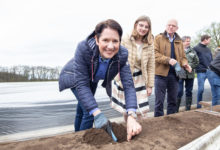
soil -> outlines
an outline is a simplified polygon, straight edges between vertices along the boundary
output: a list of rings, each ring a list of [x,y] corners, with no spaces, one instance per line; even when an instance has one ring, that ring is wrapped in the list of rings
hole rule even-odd
[[[220,125],[220,116],[215,115],[202,112],[199,112],[195,110],[190,110],[192,111],[182,112],[166,116],[154,118],[148,118],[140,122],[143,128],[141,134],[134,137],[131,142],[126,142],[126,129],[125,124],[112,123],[113,130],[115,134],[118,139],[118,142],[113,142],[111,138],[104,130],[100,129],[91,129],[79,132],[60,135],[56,136],[25,141],[6,143],[0,143],[0,150],[74,150],[78,149],[83,150],[95,150],[93,149],[108,150],[114,149],[119,150],[151,150],[175,150],[187,144],[193,140],[201,136]],[[220,106],[216,106],[212,110],[220,112]]]

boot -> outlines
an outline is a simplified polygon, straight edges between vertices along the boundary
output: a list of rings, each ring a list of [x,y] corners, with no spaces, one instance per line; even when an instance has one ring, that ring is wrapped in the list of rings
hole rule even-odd
[[[192,97],[186,97],[185,102],[186,100],[186,105],[185,109],[186,111],[191,109],[192,99]]]
[[[181,98],[177,98],[177,103],[176,101],[177,107],[176,113],[177,112],[179,112],[180,102],[181,104]]]

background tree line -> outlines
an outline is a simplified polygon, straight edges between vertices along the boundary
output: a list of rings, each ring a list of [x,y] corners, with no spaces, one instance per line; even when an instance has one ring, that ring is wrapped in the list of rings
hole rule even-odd
[[[59,77],[59,73],[61,69],[61,67],[55,67],[55,68],[43,66],[36,66],[18,65],[20,66],[4,67],[0,66],[0,82],[8,82],[25,81],[53,81],[58,80]]]

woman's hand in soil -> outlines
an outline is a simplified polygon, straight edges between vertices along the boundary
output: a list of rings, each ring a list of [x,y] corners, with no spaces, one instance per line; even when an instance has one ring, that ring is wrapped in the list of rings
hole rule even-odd
[[[133,116],[128,116],[127,121],[127,139],[129,142],[132,138],[132,136],[138,135],[142,130],[142,128],[140,124],[136,121],[137,120],[132,117]]]
[[[112,128],[111,123],[105,116],[102,112],[99,112],[99,114],[97,114],[94,116],[94,120],[95,128],[101,128],[105,130],[112,138],[115,142],[117,142],[117,138],[113,132]]]

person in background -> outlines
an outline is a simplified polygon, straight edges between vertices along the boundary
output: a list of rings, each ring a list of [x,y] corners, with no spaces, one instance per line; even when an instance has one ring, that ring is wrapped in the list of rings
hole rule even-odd
[[[216,55],[216,56],[212,62],[211,63],[207,72],[209,81],[210,81],[212,96],[212,103],[213,107],[215,105],[220,105],[220,50]]]
[[[177,112],[179,112],[180,102],[181,104],[181,99],[183,95],[184,87],[184,82],[185,84],[185,110],[189,110],[191,109],[192,99],[192,94],[194,79],[194,70],[199,63],[199,60],[197,55],[195,51],[190,47],[191,37],[189,36],[183,36],[182,39],[183,44],[185,53],[187,58],[188,62],[192,69],[192,72],[190,73],[186,71],[186,75],[185,78],[181,78],[179,81],[179,85],[177,99]]]
[[[215,50],[214,55],[213,53],[213,58],[215,58],[220,51],[220,45],[218,45],[218,46]]]
[[[199,43],[193,48],[196,52],[199,59],[199,64],[196,68],[197,77],[198,83],[197,103],[197,108],[201,108],[201,104],[200,106],[199,102],[202,101],[202,98],[204,90],[204,85],[205,81],[207,78],[207,71],[208,67],[213,59],[212,54],[210,48],[207,47],[211,40],[211,38],[210,36],[205,34],[201,36],[201,42]],[[210,84],[210,81],[209,82]]]
[[[164,101],[166,92],[167,92],[167,115],[171,114],[176,113],[176,102],[178,90],[178,80],[179,80],[176,74],[176,71],[179,70],[180,66],[184,67],[188,72],[191,72],[191,68],[188,64],[183,47],[183,45],[180,37],[176,32],[178,29],[178,24],[177,20],[173,19],[170,19],[167,23],[165,32],[160,34],[156,36],[154,41],[155,59],[155,107],[154,116],[157,117],[165,115],[163,109],[164,105]]]
[[[151,21],[149,17],[144,15],[137,18],[137,20],[135,21],[133,30],[131,34],[126,36],[122,38],[122,45],[128,49],[128,51],[129,55],[128,60],[130,67],[131,72],[133,76],[134,86],[136,90],[137,100],[138,103],[137,108],[137,114],[139,119],[141,119],[146,116],[147,112],[149,111],[149,107],[148,96],[150,96],[152,92],[152,89],[154,85],[155,65],[155,59],[153,45],[153,39]],[[126,110],[124,110],[125,106],[124,92],[120,92],[119,90],[123,91],[123,88],[118,75],[114,80],[113,97],[112,103],[112,107],[121,112],[125,114],[125,119],[127,118],[126,115]],[[122,99],[119,98],[122,97]]]
[[[103,87],[106,88],[107,93],[111,98],[111,82],[119,72],[122,83],[125,88],[126,104],[126,109],[128,114],[127,121],[127,138],[129,142],[133,136],[140,133],[142,129],[141,125],[136,121],[136,113],[137,105],[136,94],[131,74],[130,69],[127,63],[128,55],[127,49],[121,46],[120,45],[122,33],[122,29],[120,25],[115,20],[109,19],[98,24],[97,24],[93,33],[88,36],[85,40],[79,43],[76,50],[75,55],[63,68],[60,75],[59,82],[59,90],[62,91],[65,89],[71,88],[72,91],[78,101],[75,120],[75,131],[79,131],[88,129],[92,127],[94,122],[95,128],[105,128],[114,140],[114,134],[112,131],[111,124],[105,116],[98,107],[98,105],[94,97],[99,80],[104,80],[102,84]]]

